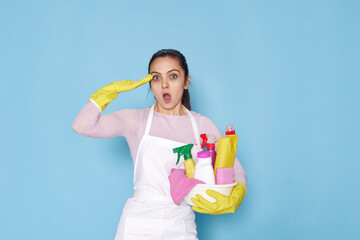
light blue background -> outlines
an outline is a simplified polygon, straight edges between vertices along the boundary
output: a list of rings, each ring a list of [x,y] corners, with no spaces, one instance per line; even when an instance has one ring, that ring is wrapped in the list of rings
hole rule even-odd
[[[356,1],[163,1],[1,1],[0,5],[1,154],[0,177],[0,239],[113,239],[123,206],[132,193],[132,164],[126,141],[120,137],[109,139],[92,139],[80,136],[72,131],[71,124],[90,95],[99,88],[113,81],[125,79],[137,80],[146,75],[148,62],[152,54],[162,48],[176,48],[187,57],[192,81],[190,90],[193,110],[211,118],[223,132],[227,123],[234,124],[239,135],[238,156],[246,171],[248,179],[248,192],[237,213],[218,216],[197,214],[198,235],[201,240],[226,239],[360,239],[359,124],[360,3]],[[123,94],[108,106],[104,114],[124,108],[145,108],[155,101],[145,86]]]

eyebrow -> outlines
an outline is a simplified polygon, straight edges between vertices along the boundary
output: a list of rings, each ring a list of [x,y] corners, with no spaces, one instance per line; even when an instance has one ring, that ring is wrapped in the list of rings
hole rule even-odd
[[[176,69],[172,69],[167,72],[168,73],[174,71],[176,71],[180,73],[180,71]],[[160,74],[161,75],[159,72],[153,71],[152,70],[151,74],[156,73],[156,74]]]
[[[168,73],[174,71],[176,71],[180,73],[180,71],[176,69],[172,69],[168,71]]]

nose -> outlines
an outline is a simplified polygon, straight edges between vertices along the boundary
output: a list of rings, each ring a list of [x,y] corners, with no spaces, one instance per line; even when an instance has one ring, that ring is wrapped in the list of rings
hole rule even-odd
[[[163,80],[162,78],[162,88],[168,88],[169,86],[168,81],[165,77]]]

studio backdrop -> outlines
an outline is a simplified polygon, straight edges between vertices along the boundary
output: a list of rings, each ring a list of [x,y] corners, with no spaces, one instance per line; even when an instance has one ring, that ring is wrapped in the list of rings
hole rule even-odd
[[[125,79],[138,80],[147,75],[147,65],[153,53],[165,47],[180,50],[187,58],[191,79],[190,91],[192,110],[210,118],[223,133],[227,124],[233,124],[239,136],[237,156],[246,171],[248,181],[246,197],[235,213],[216,216],[196,213],[198,236],[200,240],[231,239],[360,239],[360,225],[359,124],[360,3],[356,1],[229,1],[162,1],[109,1],[33,1],[0,1],[0,100],[1,105],[0,208],[0,239],[9,240],[29,239],[38,240],[113,239],[125,202],[133,193],[133,165],[125,138],[93,139],[78,135],[72,129],[72,122],[93,93],[101,87],[112,82]],[[122,109],[139,109],[151,106],[156,101],[147,84],[130,92],[122,93],[101,114],[107,114]]]

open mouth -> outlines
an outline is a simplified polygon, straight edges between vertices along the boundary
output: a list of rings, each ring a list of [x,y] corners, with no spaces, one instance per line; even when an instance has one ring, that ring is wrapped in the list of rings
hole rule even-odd
[[[165,103],[170,103],[171,99],[171,95],[167,93],[165,93],[164,92],[163,97]]]

